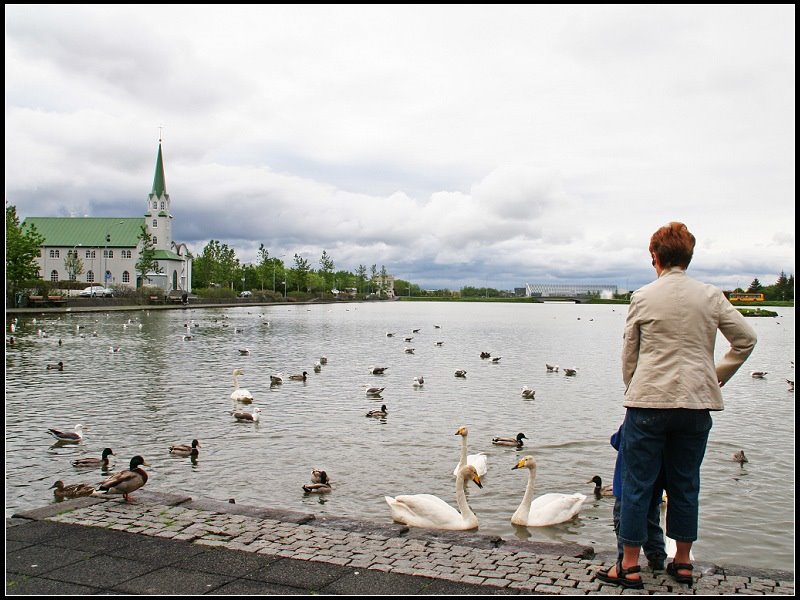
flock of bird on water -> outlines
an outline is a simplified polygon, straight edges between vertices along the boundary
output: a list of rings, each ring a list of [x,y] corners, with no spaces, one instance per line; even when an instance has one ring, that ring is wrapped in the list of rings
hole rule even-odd
[[[481,477],[487,473],[487,456],[483,453],[467,454],[468,429],[462,426],[454,434],[462,437],[460,459],[454,470],[456,509],[439,497],[429,494],[385,496],[393,520],[409,526],[448,530],[470,530],[478,527],[478,520],[467,502],[465,488],[469,481],[482,488]],[[534,498],[534,485],[537,465],[534,456],[522,456],[511,469],[528,469],[527,486],[522,500],[511,518],[512,524],[531,527],[554,525],[570,520],[580,512],[586,498],[582,493],[548,493]],[[149,477],[142,467],[149,466],[140,454],[130,460],[129,468],[113,473],[94,486],[84,483],[66,484],[60,479],[51,487],[57,500],[102,495],[121,495],[128,502],[130,494],[144,486]],[[311,483],[301,486],[305,494],[324,494],[332,492],[332,482],[326,471],[314,468],[311,473]],[[71,465],[77,469],[100,469],[107,474],[110,464],[111,448],[104,448],[101,457],[88,457],[74,460]],[[250,404],[255,399],[249,390],[239,387],[239,378],[245,370],[237,368],[232,371],[234,389],[230,397],[235,402]],[[168,451],[171,456],[197,459],[201,445],[196,438],[191,443],[169,446]],[[61,443],[80,443],[83,439],[83,426],[78,424],[72,432],[50,428],[47,432]],[[527,437],[521,432],[514,437],[496,437],[491,440],[494,445],[522,448]],[[249,411],[234,408],[230,413],[237,421],[258,422],[261,409],[257,407]],[[588,483],[593,483],[595,497],[613,496],[612,485],[603,485],[601,476],[594,476]],[[577,368],[562,368],[557,365],[545,364],[546,372],[553,373],[563,372],[567,376],[576,376]],[[366,387],[366,397],[381,399],[384,387]],[[368,411],[366,417],[384,418],[389,414],[384,403],[380,409]],[[742,449],[730,457],[742,466],[749,461]],[[368,373],[382,376],[389,367],[369,366]],[[535,391],[524,385],[520,395],[526,399],[534,399]],[[308,373],[304,371],[287,377],[293,381],[307,381]],[[328,361],[323,355],[312,368],[317,374]],[[481,352],[480,357],[498,364],[502,357],[492,357],[489,352]],[[282,385],[283,375],[270,375],[271,385]],[[64,371],[63,361],[45,366],[50,370]],[[762,379],[769,373],[764,371],[750,371],[751,378]],[[414,376],[413,387],[424,386],[424,376]],[[459,369],[453,374],[459,378],[466,378],[467,370]],[[16,317],[9,326],[14,334],[17,323]],[[241,348],[240,355],[250,355],[250,349]],[[794,381],[786,379],[790,390],[794,390]],[[109,352],[120,352],[119,348],[111,346]],[[415,348],[406,347],[404,352],[413,353]],[[13,336],[6,344],[15,344]],[[406,336],[405,341],[410,342],[414,337]],[[386,332],[391,338],[395,332]]]

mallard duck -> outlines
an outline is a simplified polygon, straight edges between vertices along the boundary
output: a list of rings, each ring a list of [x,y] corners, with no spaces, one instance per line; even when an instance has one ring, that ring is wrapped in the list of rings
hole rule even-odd
[[[436,341],[434,346],[441,347],[444,345],[444,341]]]
[[[305,493],[330,493],[332,489],[330,482],[325,471],[317,471],[319,481],[315,483],[302,485],[302,487]]]
[[[321,356],[319,360],[319,362],[323,365],[327,364],[328,362],[328,358],[325,356]]]
[[[413,336],[406,336],[403,338],[405,342],[410,342],[414,339]]]
[[[246,348],[240,348],[239,350],[239,354],[243,356],[247,356],[250,355],[250,349],[245,347]]]
[[[535,390],[534,390],[527,386],[524,386],[521,391],[521,396],[526,399],[533,399],[535,396]]]
[[[386,405],[385,404],[381,406],[381,408],[382,409],[369,411],[366,415],[368,417],[383,417],[387,416],[388,412],[387,413]]]
[[[247,389],[239,388],[238,376],[244,375],[244,370],[237,368],[232,371],[234,387],[234,390],[230,396],[232,400],[247,403],[251,403],[254,399],[253,395]]]
[[[415,352],[415,348],[411,347],[407,347],[403,349],[405,353],[413,354]]]
[[[596,475],[590,480],[586,483],[595,483],[594,493],[596,497],[606,497],[614,495],[613,490],[613,485],[609,484],[603,486],[601,477]]]
[[[523,447],[523,439],[528,439],[524,433],[518,433],[516,438],[501,437],[497,437],[493,438],[492,442],[494,445],[505,446],[514,446],[518,448],[518,449]]]
[[[486,359],[491,357],[491,354],[488,352],[482,351],[480,354],[480,358],[482,359]]]
[[[526,456],[519,460],[512,470],[522,468],[529,469],[528,481],[525,493],[522,501],[512,517],[511,522],[516,525],[529,526],[545,526],[565,522],[576,516],[580,511],[586,498],[584,494],[576,493],[572,494],[556,493],[545,494],[533,500],[534,483],[536,470],[536,462],[533,456]]]
[[[577,373],[577,369],[575,368],[565,368],[563,369],[565,376],[575,376]]]
[[[88,496],[92,495],[95,491],[95,488],[89,484],[81,483],[66,485],[60,479],[53,484],[50,489],[54,489],[54,497],[61,499],[69,499]]]
[[[148,479],[148,475],[140,466],[150,466],[145,461],[142,456],[136,455],[131,459],[129,469],[118,472],[113,475],[99,484],[98,489],[103,491],[107,494],[122,494],[126,501],[130,501],[129,494],[139,489],[145,485]]]
[[[491,360],[492,364],[498,364],[502,357],[492,357]]]
[[[193,439],[190,445],[174,445],[169,448],[169,453],[174,456],[185,457],[197,457],[199,453],[198,447],[201,447],[197,439]]]
[[[321,483],[323,478],[323,473],[325,478],[328,483],[332,482],[330,478],[324,470],[317,469],[313,469],[311,474],[311,478],[313,483]]]
[[[366,396],[371,397],[380,397],[385,388],[383,387],[367,387],[366,392]]]
[[[60,361],[56,364],[48,364],[47,367],[48,370],[56,370],[63,371],[64,368],[63,361]]]
[[[732,454],[732,460],[739,463],[741,467],[745,463],[749,462],[743,450],[740,450]]]
[[[231,413],[237,421],[252,422],[257,422],[259,419],[260,408],[255,407],[252,412],[240,411],[232,411]]]
[[[466,378],[467,371],[462,369],[459,369],[455,371],[455,377],[460,378]]]
[[[458,476],[459,470],[465,465],[472,465],[476,470],[479,476],[485,475],[488,469],[487,464],[487,456],[483,453],[467,455],[467,442],[468,430],[466,426],[461,426],[454,434],[462,436],[461,443],[461,452],[459,462],[453,472],[454,476]]]
[[[546,363],[546,371],[549,372],[558,372],[559,370],[559,365],[551,365]]]
[[[380,375],[384,374],[386,369],[388,369],[388,367],[380,367],[370,366],[368,372],[372,373],[370,374]]]
[[[759,371],[751,371],[750,374],[752,378],[754,378],[763,379],[768,373],[769,372]]]
[[[77,459],[72,462],[72,465],[77,468],[94,468],[98,467],[107,468],[109,465],[109,456],[114,454],[111,448],[105,448],[102,452],[102,458],[93,457],[89,457]]]
[[[80,442],[83,438],[82,424],[77,424],[75,428],[74,432],[66,432],[51,428],[47,431],[60,442]]]
[[[448,530],[470,530],[478,527],[478,519],[468,504],[465,493],[465,482],[470,479],[479,487],[483,487],[479,476],[473,465],[466,465],[459,470],[455,485],[455,493],[458,510],[436,496],[429,494],[400,495],[396,497],[385,496],[393,520],[414,527]]]
[[[290,381],[291,380],[300,381],[306,381],[307,379],[307,371],[303,371],[302,374],[293,374],[289,376]]]

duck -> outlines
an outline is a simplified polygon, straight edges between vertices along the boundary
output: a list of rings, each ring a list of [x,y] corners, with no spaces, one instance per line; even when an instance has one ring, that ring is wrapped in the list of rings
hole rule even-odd
[[[118,472],[98,485],[98,489],[103,491],[107,494],[122,494],[125,501],[130,501],[129,495],[144,486],[148,480],[148,475],[140,466],[149,466],[141,455],[137,455],[131,458],[129,469]]]
[[[237,368],[232,371],[233,376],[234,390],[230,396],[232,400],[247,403],[251,403],[254,399],[253,395],[247,389],[239,388],[238,376],[244,375],[244,370]]]
[[[239,421],[248,422],[258,422],[259,418],[260,408],[255,407],[252,412],[240,411],[235,410],[230,413]]]
[[[280,373],[276,375],[270,375],[270,384],[273,385],[279,385],[283,383],[283,379],[281,374]]]
[[[48,364],[47,367],[48,370],[57,370],[62,371],[64,370],[64,366],[63,361],[59,361],[58,363],[54,364]]]
[[[792,380],[787,379],[785,380],[788,386],[788,391],[794,391],[794,381]]]
[[[483,359],[491,358],[491,354],[488,352],[482,351],[480,354],[480,358]]]
[[[307,379],[307,375],[308,375],[307,371],[303,371],[302,374],[293,374],[289,376],[290,381],[291,380],[300,381],[306,381]]]
[[[109,456],[114,454],[112,448],[105,448],[102,452],[101,458],[93,457],[80,458],[72,461],[72,466],[78,468],[93,468],[100,467],[107,469],[109,465]]]
[[[768,373],[769,372],[761,371],[751,371],[750,374],[752,378],[763,379]]]
[[[365,415],[368,417],[384,417],[388,415],[387,409],[384,403],[379,410],[374,410],[370,411]]]
[[[491,360],[492,364],[498,364],[502,357],[492,357]]]
[[[54,496],[59,499],[69,499],[83,497],[92,495],[95,491],[94,487],[85,483],[80,483],[67,485],[66,486],[62,480],[57,480],[50,489],[54,489]]]
[[[377,375],[381,375],[385,373],[385,371],[390,367],[380,367],[370,366],[368,370],[369,373]]]
[[[441,347],[444,345],[444,341],[436,341],[434,346]]]
[[[732,454],[732,460],[739,463],[741,467],[745,463],[749,462],[743,450],[740,450]]]
[[[455,377],[460,378],[466,378],[467,372],[467,371],[463,369],[459,369],[455,371]]]
[[[368,387],[366,390],[366,396],[371,397],[379,397],[385,389],[384,387]]]
[[[243,356],[251,355],[250,354],[250,349],[245,347],[246,348],[240,348],[239,350],[239,354]]]
[[[549,372],[558,372],[559,370],[559,365],[551,365],[546,363],[546,371]]]
[[[121,347],[117,346],[109,346],[109,353],[120,353],[121,351]]]
[[[325,356],[321,356],[319,360],[320,364],[323,365],[327,364],[328,362],[328,358]]]
[[[330,493],[332,489],[330,482],[325,471],[315,471],[319,474],[317,476],[319,480],[318,482],[303,485],[302,487],[305,493]]]
[[[522,439],[528,439],[524,433],[518,433],[516,438],[502,437],[496,437],[491,440],[494,445],[505,446],[514,446],[518,448],[518,449],[523,447]]]
[[[458,476],[459,469],[465,465],[470,465],[474,466],[479,476],[482,477],[486,474],[488,470],[486,454],[482,453],[467,455],[467,441],[468,431],[467,427],[463,426],[456,431],[454,435],[461,435],[461,453],[459,462],[454,470],[453,475]]]
[[[533,500],[534,484],[537,465],[533,456],[529,455],[520,459],[511,470],[525,468],[529,470],[527,487],[522,501],[511,518],[512,524],[531,527],[554,525],[570,520],[579,513],[586,499],[584,494],[576,493],[572,494],[556,493],[547,493]]]
[[[415,348],[411,347],[407,347],[403,349],[405,353],[413,354],[415,352]]]
[[[424,384],[424,379],[421,377],[418,376],[414,377],[412,385],[416,388],[422,387]]]
[[[313,365],[313,369],[315,373],[320,373],[322,369],[322,366],[320,362],[318,361]]]
[[[405,342],[410,342],[415,338],[412,336],[406,336],[403,338]]]
[[[169,448],[169,453],[174,456],[183,457],[197,457],[199,453],[198,447],[201,447],[197,439],[193,439],[190,445],[182,444],[184,445],[174,445]]]
[[[521,396],[526,399],[533,399],[535,396],[535,390],[534,390],[527,386],[524,386],[521,391]]]
[[[594,493],[597,498],[604,497],[614,496],[613,489],[613,485],[609,484],[605,485],[602,484],[602,480],[600,476],[596,475],[586,483],[595,483]]]
[[[395,332],[391,332],[387,331],[386,334],[387,337],[392,337],[396,334]]]
[[[575,368],[563,368],[565,376],[575,376],[577,373],[577,369]]]
[[[465,465],[459,470],[455,484],[455,493],[458,510],[454,508],[439,497],[429,494],[400,495],[395,497],[385,496],[393,521],[412,527],[427,528],[443,530],[470,530],[478,527],[478,519],[468,504],[465,493],[465,482],[470,480],[482,489],[481,479],[473,465]]]
[[[82,424],[76,424],[74,432],[66,432],[50,428],[47,432],[61,442],[81,442],[83,438]]]
[[[311,478],[313,483],[321,483],[324,475],[325,480],[330,484],[331,480],[326,471],[314,468],[311,473]]]

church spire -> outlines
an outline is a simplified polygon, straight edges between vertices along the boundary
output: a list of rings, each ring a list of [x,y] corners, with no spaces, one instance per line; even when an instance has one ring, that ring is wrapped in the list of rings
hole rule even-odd
[[[155,173],[151,195],[156,197],[160,197],[166,194],[166,188],[164,171],[162,153],[161,140],[159,140],[158,156],[157,157]]]

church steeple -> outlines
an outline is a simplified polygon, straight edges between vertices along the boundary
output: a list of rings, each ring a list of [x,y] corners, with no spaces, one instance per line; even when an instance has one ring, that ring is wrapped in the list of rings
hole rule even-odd
[[[162,153],[161,140],[159,140],[159,145],[155,173],[152,190],[151,191],[151,196],[160,197],[166,194],[166,188]]]

